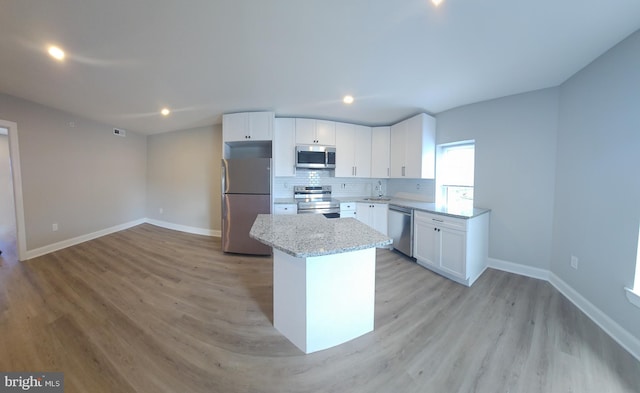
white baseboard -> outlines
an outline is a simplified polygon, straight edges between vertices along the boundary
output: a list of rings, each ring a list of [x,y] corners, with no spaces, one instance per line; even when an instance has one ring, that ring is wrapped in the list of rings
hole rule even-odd
[[[215,237],[221,237],[221,231],[195,227],[187,226],[154,219],[146,219],[145,222],[153,225],[168,229],[170,229],[188,233],[208,236]]]
[[[169,229],[195,234],[216,237],[221,237],[221,231],[186,226],[153,219],[143,218],[94,232],[58,242],[35,249],[26,251],[26,260],[31,259],[72,246],[107,235],[136,226],[141,224],[146,223]]]
[[[632,355],[640,361],[640,340],[623,328],[569,285],[553,273],[551,273],[549,282],[595,323]]]
[[[113,233],[139,225],[146,222],[146,219],[140,219],[108,228],[91,233],[58,242],[45,246],[31,250],[26,250],[26,259],[31,259],[53,252],[75,245]]]
[[[494,258],[488,258],[488,267],[507,272],[543,280],[549,281],[549,271],[544,269],[537,268],[502,260]]]
[[[628,351],[631,355],[640,361],[640,339],[634,336],[622,327],[556,275],[548,270],[526,266],[510,262],[492,258],[488,258],[488,266],[495,269],[547,281],[585,314],[619,344]]]

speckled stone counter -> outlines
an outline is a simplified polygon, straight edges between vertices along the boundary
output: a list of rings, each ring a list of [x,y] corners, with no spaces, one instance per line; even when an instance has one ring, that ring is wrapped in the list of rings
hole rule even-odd
[[[368,333],[374,329],[375,286],[375,270],[376,248],[390,244],[393,240],[352,218],[327,219],[323,215],[309,214],[293,215],[258,215],[250,232],[251,237],[273,247],[273,313],[274,327],[301,350],[308,354],[338,345]]]
[[[250,237],[295,257],[303,257],[318,256],[342,253],[352,251],[385,246],[391,244],[392,239],[374,230],[370,227],[353,218],[328,219],[319,214],[277,215],[259,214],[251,229]]]
[[[351,197],[334,197],[341,202],[350,202],[379,203],[399,206],[441,215],[465,219],[473,218],[486,213],[490,212],[490,209],[475,207],[465,209],[461,209],[445,206],[440,206],[433,202],[426,202],[408,199],[392,197],[386,197],[382,199],[378,199],[374,197],[362,197],[355,196]]]

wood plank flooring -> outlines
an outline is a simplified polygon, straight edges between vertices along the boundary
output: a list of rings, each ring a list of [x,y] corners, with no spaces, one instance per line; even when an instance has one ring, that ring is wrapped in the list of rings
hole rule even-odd
[[[305,356],[272,327],[272,265],[270,257],[248,257],[222,254],[219,239],[182,233],[145,224],[22,263],[16,261],[15,250],[6,250],[0,258],[0,371],[64,371],[66,392],[415,392],[640,392],[640,364],[546,282],[488,269],[472,288],[463,287],[420,267],[392,251],[377,250],[375,331],[335,348]]]

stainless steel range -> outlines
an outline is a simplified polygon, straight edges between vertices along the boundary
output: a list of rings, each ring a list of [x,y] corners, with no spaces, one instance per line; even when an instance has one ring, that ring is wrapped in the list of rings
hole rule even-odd
[[[294,198],[297,202],[298,208],[298,214],[323,214],[329,218],[338,218],[340,211],[340,202],[331,198],[331,186],[294,186]]]

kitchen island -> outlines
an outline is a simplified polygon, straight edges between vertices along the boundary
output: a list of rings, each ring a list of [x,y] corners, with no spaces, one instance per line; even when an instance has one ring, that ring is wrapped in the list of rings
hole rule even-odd
[[[305,353],[311,353],[338,345],[372,331],[374,327],[375,280],[375,248],[390,245],[391,239],[353,218],[329,219],[320,214],[278,215],[259,214],[250,231],[251,237],[273,247],[273,277],[274,327]]]

